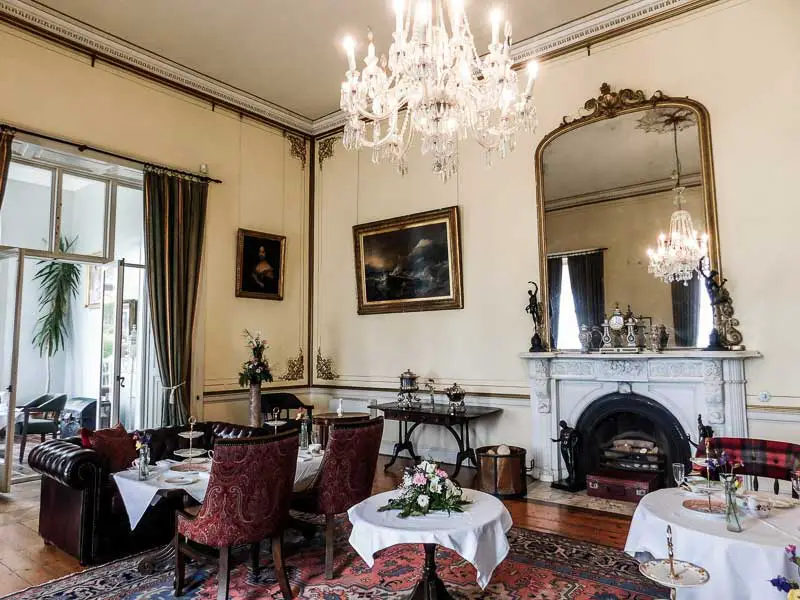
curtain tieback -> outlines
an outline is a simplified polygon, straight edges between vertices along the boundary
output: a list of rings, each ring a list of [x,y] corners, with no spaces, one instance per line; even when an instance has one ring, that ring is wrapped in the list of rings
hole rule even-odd
[[[174,386],[165,386],[164,389],[169,391],[169,404],[174,406],[174,399],[175,391],[187,382],[184,381]]]

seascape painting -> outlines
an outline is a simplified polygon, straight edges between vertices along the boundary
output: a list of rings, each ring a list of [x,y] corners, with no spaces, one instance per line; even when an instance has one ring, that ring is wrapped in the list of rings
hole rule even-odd
[[[354,230],[359,306],[359,314],[367,314],[463,308],[457,207],[439,210],[355,226]]]

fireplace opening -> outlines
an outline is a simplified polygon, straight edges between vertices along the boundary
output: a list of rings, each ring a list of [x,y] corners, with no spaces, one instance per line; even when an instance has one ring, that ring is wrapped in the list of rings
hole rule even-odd
[[[577,480],[585,488],[588,476],[591,492],[607,497],[636,500],[643,492],[675,485],[672,475],[671,463],[680,462],[689,465],[691,453],[689,437],[675,416],[658,402],[635,393],[606,395],[593,402],[579,418],[576,428],[580,434],[581,450],[577,466]]]

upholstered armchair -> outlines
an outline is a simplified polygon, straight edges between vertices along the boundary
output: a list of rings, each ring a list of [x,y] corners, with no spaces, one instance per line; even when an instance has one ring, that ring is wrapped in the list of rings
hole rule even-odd
[[[335,527],[335,515],[347,512],[351,507],[368,498],[371,494],[383,429],[383,418],[379,417],[367,421],[336,424],[331,426],[328,444],[316,479],[308,490],[292,496],[292,508],[302,512],[325,515],[325,579],[333,579],[333,558]]]
[[[773,490],[776,495],[780,492],[779,480],[790,480],[792,473],[800,468],[800,445],[785,442],[748,438],[712,437],[708,439],[710,452],[713,457],[719,457],[724,451],[732,462],[740,462],[744,465],[736,470],[736,474],[752,476],[753,489],[759,491],[759,477],[773,479]],[[703,459],[706,454],[705,443],[698,445],[696,456]],[[797,498],[797,493],[792,490],[792,496]],[[705,474],[705,469],[700,470]],[[711,477],[716,478],[716,474]]]
[[[232,547],[249,543],[251,547],[251,558],[254,575],[259,571],[260,540],[271,538],[276,575],[283,598],[289,600],[292,596],[283,561],[282,548],[283,530],[287,520],[297,461],[299,442],[297,432],[288,432],[272,437],[257,437],[245,439],[220,440],[215,444],[208,488],[203,504],[196,516],[177,510],[175,545],[176,552],[175,595],[180,596],[183,590],[185,571],[184,555],[201,559],[209,557],[194,546],[189,546],[188,541],[219,550],[218,600],[228,598]]]
[[[47,394],[37,398],[18,408],[23,412],[23,421],[17,425],[21,436],[19,461],[22,465],[28,435],[41,435],[41,441],[45,442],[45,435],[50,434],[54,440],[59,430],[60,417],[67,400],[67,394],[52,395]]]

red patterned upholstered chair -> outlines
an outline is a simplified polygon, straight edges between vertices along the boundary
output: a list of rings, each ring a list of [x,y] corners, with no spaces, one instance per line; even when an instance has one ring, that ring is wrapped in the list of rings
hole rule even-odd
[[[176,555],[175,594],[180,597],[184,583],[184,555],[200,559],[209,557],[186,542],[190,541],[219,550],[219,569],[218,600],[228,598],[231,552],[231,547],[250,543],[253,572],[257,574],[261,539],[271,538],[276,575],[284,599],[289,600],[292,596],[283,562],[282,549],[283,530],[288,518],[290,500],[293,489],[299,443],[297,432],[288,432],[274,437],[257,437],[245,439],[218,440],[215,445],[208,489],[203,503],[196,516],[179,510],[177,515],[175,543]]]
[[[325,563],[325,579],[333,579],[333,556],[335,525],[335,515],[347,512],[347,510],[370,496],[372,488],[383,430],[383,418],[379,417],[367,421],[337,424],[331,427],[327,447],[317,477],[309,490],[294,494],[292,498],[292,509],[325,516],[325,540],[326,544]]]
[[[775,494],[779,494],[779,480],[790,480],[792,472],[800,469],[800,445],[783,442],[749,438],[711,437],[709,441],[709,447],[712,457],[719,457],[724,451],[732,462],[743,462],[742,468],[735,469],[737,474],[753,476],[753,487],[757,492],[759,485],[758,477],[762,477],[774,479],[773,490]],[[698,446],[696,456],[703,459],[706,455],[704,442]],[[791,494],[796,497],[794,490]]]

